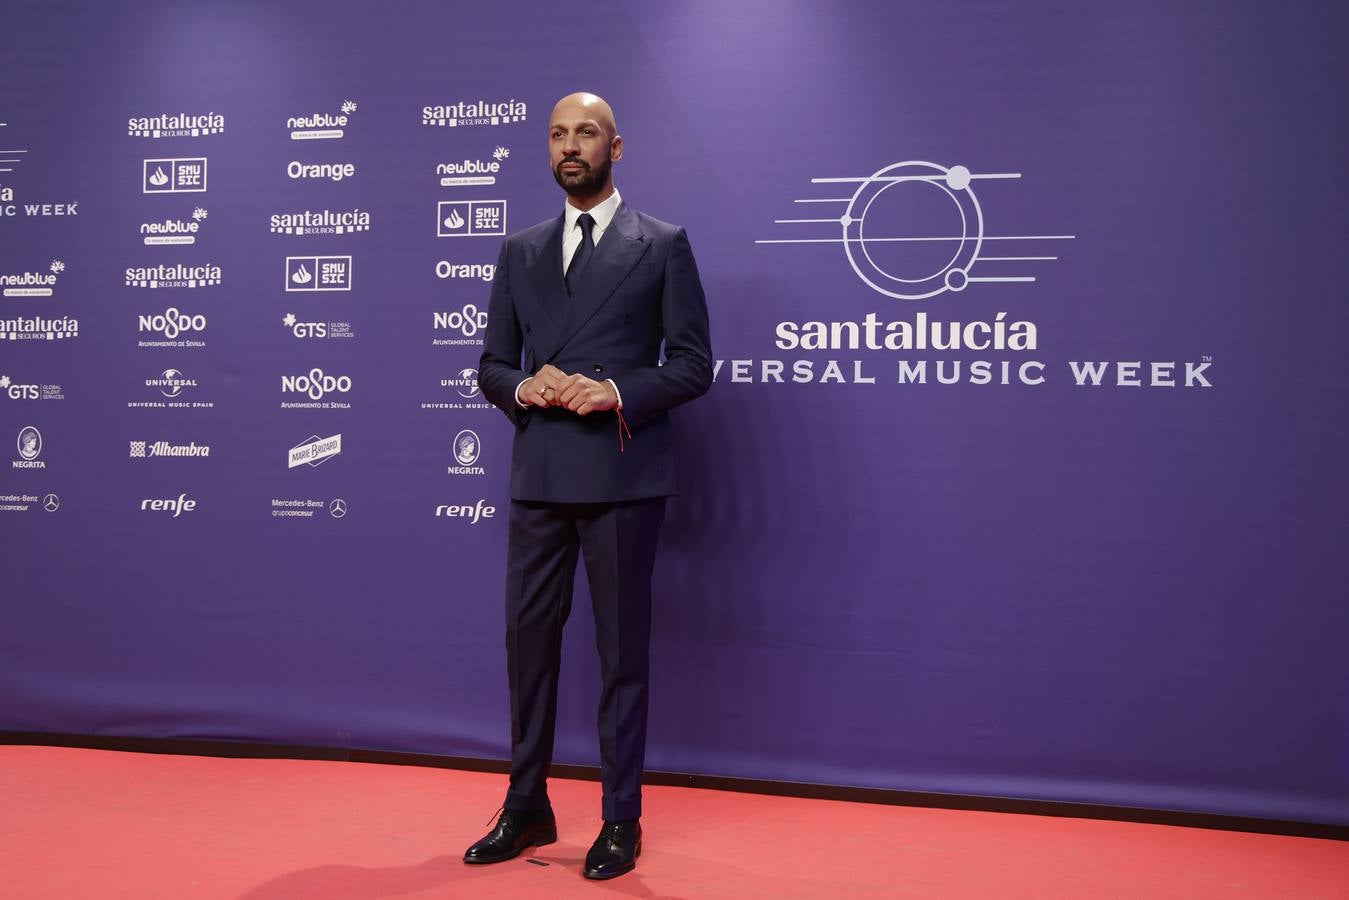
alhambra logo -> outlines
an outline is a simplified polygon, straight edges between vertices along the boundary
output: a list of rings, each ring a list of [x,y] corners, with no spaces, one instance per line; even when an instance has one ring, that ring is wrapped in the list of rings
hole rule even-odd
[[[128,136],[153,139],[175,137],[202,137],[224,133],[225,121],[223,114],[208,112],[203,114],[182,113],[162,114],[143,117],[132,117],[128,119]]]
[[[125,286],[154,289],[167,288],[193,288],[215,286],[221,284],[221,270],[219,266],[209,264],[192,266],[179,263],[171,265],[161,265],[149,267],[128,267],[125,271]]]
[[[349,210],[305,210],[270,215],[270,233],[297,236],[332,235],[346,235],[371,231],[371,212],[357,208]]]
[[[358,103],[348,99],[343,101],[339,108],[339,112],[335,114],[319,112],[288,118],[287,125],[292,140],[330,140],[343,138],[351,116],[358,108]]]
[[[15,274],[0,274],[0,287],[3,287],[3,296],[13,298],[51,297],[59,277],[65,270],[65,263],[55,259],[48,267],[46,272],[29,271]]]
[[[144,244],[149,246],[164,245],[186,245],[195,244],[199,233],[208,216],[208,211],[202,207],[196,207],[187,219],[178,218],[142,223],[139,230]]]
[[[526,102],[513,99],[490,101],[486,100],[458,101],[444,105],[423,106],[422,111],[422,124],[426,126],[447,127],[492,126],[525,122],[527,114]]]

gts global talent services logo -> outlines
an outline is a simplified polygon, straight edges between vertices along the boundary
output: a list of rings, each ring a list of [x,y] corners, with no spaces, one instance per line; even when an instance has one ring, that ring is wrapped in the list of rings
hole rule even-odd
[[[164,264],[147,267],[126,267],[124,274],[126,287],[155,289],[168,288],[194,288],[216,286],[221,285],[222,275],[220,266],[211,264],[191,265],[177,263],[172,265]]]
[[[424,106],[422,110],[422,122],[423,126],[450,127],[492,126],[525,122],[527,115],[526,102],[513,99],[490,101],[486,100],[458,101],[449,104]]]
[[[208,211],[198,205],[187,219],[175,218],[140,224],[140,232],[144,244],[149,246],[168,245],[188,245],[195,244],[199,233],[208,216]]]
[[[348,339],[354,337],[354,330],[349,322],[312,322],[300,321],[294,313],[287,313],[282,320],[285,327],[296,339]]]
[[[59,260],[53,260],[45,272],[28,271],[19,273],[10,273],[0,274],[0,287],[3,287],[3,297],[15,298],[52,297],[59,277],[66,269],[65,263]]]
[[[207,188],[207,158],[182,158],[148,159],[143,160],[143,194],[205,192]]]
[[[337,114],[317,113],[288,118],[287,125],[292,140],[330,140],[343,138],[351,117],[358,107],[358,103],[345,99],[340,106]]]
[[[488,186],[494,185],[503,163],[510,156],[510,151],[507,147],[498,145],[494,150],[490,160],[466,159],[456,162],[441,162],[436,167],[436,173],[440,187]]]
[[[188,113],[160,114],[128,118],[128,136],[154,139],[176,137],[188,137],[193,138],[221,134],[225,129],[225,119],[223,115],[212,112],[198,114]]]
[[[26,384],[14,382],[8,374],[0,374],[0,397],[13,401],[26,401],[65,400],[62,386],[58,384]]]

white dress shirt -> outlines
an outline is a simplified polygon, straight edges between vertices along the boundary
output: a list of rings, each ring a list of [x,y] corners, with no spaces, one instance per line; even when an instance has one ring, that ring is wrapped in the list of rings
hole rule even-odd
[[[564,277],[572,259],[584,238],[583,229],[579,226],[578,221],[583,212],[567,202],[564,206],[564,228],[562,238],[562,269]],[[591,229],[593,242],[596,248],[612,221],[621,202],[621,196],[616,189],[608,198],[588,211],[594,221]],[[622,409],[622,399],[617,385],[611,378],[606,380],[614,389],[617,400],[617,409]],[[528,379],[524,380],[516,387],[515,396],[517,404],[523,407],[527,405],[520,400],[520,389]]]

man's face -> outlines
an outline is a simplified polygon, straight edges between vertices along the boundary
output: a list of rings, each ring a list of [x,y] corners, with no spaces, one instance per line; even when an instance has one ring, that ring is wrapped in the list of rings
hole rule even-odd
[[[612,164],[621,154],[621,143],[606,131],[605,125],[591,116],[584,106],[578,105],[560,105],[553,112],[550,128],[550,159],[555,180],[569,195],[579,197],[591,196],[603,190],[609,183]]]

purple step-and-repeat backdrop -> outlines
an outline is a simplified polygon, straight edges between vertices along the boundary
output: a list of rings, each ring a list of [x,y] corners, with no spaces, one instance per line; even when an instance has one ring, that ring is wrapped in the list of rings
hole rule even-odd
[[[0,110],[0,533],[0,730],[259,740],[503,758],[508,748],[502,605],[510,425],[475,389],[487,299],[501,237],[561,211],[546,159],[547,114],[558,95],[587,88],[613,101],[628,151],[615,176],[630,205],[688,228],[709,297],[718,377],[709,396],[676,413],[684,493],[672,502],[658,572],[650,768],[812,782],[1091,802],[1349,822],[1348,631],[1340,547],[1345,533],[1344,225],[1343,8],[1309,2],[1295,16],[1259,3],[635,3],[577,8],[538,3],[19,3],[5,6]],[[557,759],[594,764],[598,673],[584,592],[568,632]]]

